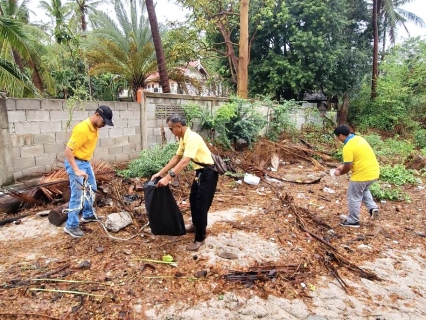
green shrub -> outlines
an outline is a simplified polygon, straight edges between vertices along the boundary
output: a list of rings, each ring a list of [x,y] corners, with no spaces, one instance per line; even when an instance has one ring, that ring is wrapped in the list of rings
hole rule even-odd
[[[384,185],[377,182],[370,186],[370,190],[372,195],[375,199],[382,200],[389,200],[398,201],[409,200],[409,198],[407,194],[402,191],[399,187],[393,187],[389,185]]]
[[[189,105],[185,105],[181,108],[183,108],[184,116],[188,127],[192,128],[194,123],[194,119],[201,119],[203,116],[203,111],[201,106],[196,104],[187,104]]]
[[[394,166],[387,165],[380,168],[381,172],[379,177],[380,181],[384,181],[396,186],[401,186],[409,184],[418,184],[419,180],[414,176],[414,170],[406,169],[402,164],[398,164]]]
[[[270,100],[265,98],[262,103],[270,108],[270,119],[267,132],[265,136],[273,141],[277,141],[283,133],[288,132],[294,132],[296,128],[294,123],[290,116],[291,110],[298,106],[298,103],[292,100],[290,101],[286,101],[282,104],[278,104],[274,103]]]
[[[161,170],[175,154],[178,147],[178,143],[169,143],[163,146],[157,145],[154,146],[150,149],[146,149],[142,150],[138,158],[130,162],[127,169],[118,172],[119,175],[127,178],[140,177],[150,178],[154,174]]]
[[[419,148],[424,149],[426,148],[426,130],[424,129],[418,129],[414,132],[414,136],[413,138],[415,146]]]
[[[384,140],[383,141],[379,135],[373,133],[368,135],[363,136],[373,149],[377,157],[382,161],[380,162],[403,163],[405,159],[409,156],[414,148],[412,143],[408,141],[399,139],[399,136]]]
[[[213,116],[214,120],[213,125],[217,133],[217,141],[225,147],[231,149],[233,144],[241,140],[247,143],[251,147],[258,138],[261,131],[266,124],[266,118],[257,110],[258,105],[250,103],[250,101],[242,99],[236,97],[232,97],[229,102],[223,105],[217,110]]]

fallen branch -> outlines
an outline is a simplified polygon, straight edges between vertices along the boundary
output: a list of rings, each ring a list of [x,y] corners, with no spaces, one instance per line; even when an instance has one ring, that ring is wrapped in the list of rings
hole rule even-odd
[[[26,213],[28,214],[23,214],[15,217],[3,219],[4,220],[0,220],[0,226],[5,225],[5,224],[13,222],[28,216],[32,214],[30,213]]]
[[[177,267],[177,263],[173,261],[173,262],[159,260],[149,259],[135,259],[133,260],[148,262],[157,263],[168,264],[172,266]]]
[[[381,280],[378,276],[371,272],[362,269],[351,262],[332,245],[317,235],[307,229],[305,223],[300,214],[299,211],[307,212],[306,209],[299,208],[294,205],[293,198],[287,194],[283,197],[281,193],[277,192],[277,197],[285,204],[286,204],[296,217],[296,222],[301,230],[307,233],[321,244],[327,248],[322,250],[327,253],[323,261],[326,267],[333,275],[346,291],[347,286],[344,282],[340,277],[335,267],[330,264],[331,260],[335,260],[338,264],[344,266],[353,272],[358,273],[360,277],[369,279],[370,280]],[[309,214],[308,216],[313,217],[313,214]]]
[[[66,293],[78,295],[84,295],[96,297],[103,297],[103,295],[97,295],[85,292],[74,291],[64,290],[48,289],[34,288],[30,288],[29,291],[40,291],[49,292]]]
[[[99,284],[99,282],[90,281],[72,280],[57,279],[43,278],[37,278],[35,279],[30,279],[33,281],[44,281],[57,282],[74,283],[81,283],[85,284],[94,283]]]
[[[68,262],[67,264],[57,269],[51,271],[42,275],[41,278],[48,278],[53,274],[57,273],[69,267],[70,265]]]

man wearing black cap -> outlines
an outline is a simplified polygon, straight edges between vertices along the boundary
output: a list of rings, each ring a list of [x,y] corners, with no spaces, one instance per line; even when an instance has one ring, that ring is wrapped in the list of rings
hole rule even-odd
[[[113,114],[111,110],[108,106],[99,106],[91,117],[79,123],[73,128],[71,136],[68,142],[64,153],[66,158],[64,162],[66,170],[69,176],[70,183],[71,195],[69,203],[68,216],[64,231],[73,237],[77,238],[85,235],[81,229],[80,230],[78,216],[82,209],[82,215],[81,222],[87,222],[98,221],[93,211],[93,203],[87,199],[83,200],[82,208],[80,207],[82,199],[83,192],[82,188],[83,184],[83,179],[87,179],[93,191],[97,190],[96,182],[93,170],[90,161],[93,155],[99,136],[99,129],[107,125],[113,126],[112,118]]]

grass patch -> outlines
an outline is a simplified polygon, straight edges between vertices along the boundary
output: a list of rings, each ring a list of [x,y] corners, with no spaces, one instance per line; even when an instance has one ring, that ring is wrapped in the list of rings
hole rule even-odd
[[[118,171],[118,175],[126,178],[130,178],[141,177],[150,178],[154,174],[160,171],[176,153],[178,147],[178,143],[168,143],[163,146],[157,145],[154,146],[150,149],[146,149],[142,150],[138,158],[130,162],[127,169]]]

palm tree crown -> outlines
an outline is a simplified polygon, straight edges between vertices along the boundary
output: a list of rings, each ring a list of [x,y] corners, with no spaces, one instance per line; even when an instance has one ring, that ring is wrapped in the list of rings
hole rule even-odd
[[[114,0],[114,8],[116,19],[112,19],[105,13],[101,12],[97,12],[91,15],[91,18],[94,29],[86,42],[86,56],[90,66],[89,73],[95,75],[109,72],[123,77],[131,87],[134,98],[138,89],[144,86],[146,80],[149,75],[157,70],[156,58],[148,19],[144,16],[145,10],[145,3],[141,0]],[[129,8],[128,12],[125,8]],[[137,12],[141,12],[140,16]]]

